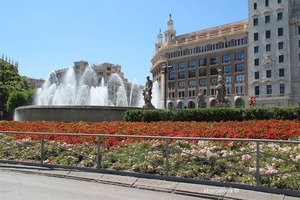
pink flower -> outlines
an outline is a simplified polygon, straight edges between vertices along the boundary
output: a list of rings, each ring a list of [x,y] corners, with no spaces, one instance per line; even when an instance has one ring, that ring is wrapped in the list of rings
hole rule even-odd
[[[244,154],[242,157],[242,161],[245,162],[249,161],[252,157],[248,154]]]

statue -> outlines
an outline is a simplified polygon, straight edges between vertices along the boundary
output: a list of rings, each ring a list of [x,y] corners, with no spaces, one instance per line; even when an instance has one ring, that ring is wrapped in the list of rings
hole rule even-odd
[[[221,104],[225,103],[225,99],[226,91],[225,82],[224,78],[222,74],[222,70],[220,68],[218,71],[218,83],[216,89],[217,100],[219,104]]]
[[[275,59],[273,58],[269,55],[265,55],[265,56],[262,62],[262,65],[266,67],[273,67],[275,62]]]
[[[152,96],[152,85],[153,87],[152,79],[151,81],[149,76],[147,76],[147,80],[145,86],[145,90],[144,88],[143,93],[145,104],[143,107],[146,108],[154,108],[154,107],[151,102]]]
[[[197,97],[198,104],[198,108],[206,108],[206,104],[204,95],[203,94],[201,89]]]

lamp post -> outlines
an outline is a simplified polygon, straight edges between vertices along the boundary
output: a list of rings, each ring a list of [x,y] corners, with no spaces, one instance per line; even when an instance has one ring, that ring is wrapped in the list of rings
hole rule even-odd
[[[167,66],[162,66],[162,72],[164,75],[164,109],[167,109],[167,74],[170,70],[172,67],[171,65]]]

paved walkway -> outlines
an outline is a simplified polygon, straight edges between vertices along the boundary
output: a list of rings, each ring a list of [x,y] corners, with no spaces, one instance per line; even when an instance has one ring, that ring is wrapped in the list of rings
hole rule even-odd
[[[253,191],[235,188],[221,187],[204,185],[160,180],[140,178],[127,176],[123,176],[99,173],[87,172],[74,170],[58,169],[50,169],[46,167],[41,167],[18,165],[6,164],[0,163],[0,171],[5,170],[23,173],[27,173],[50,176],[62,178],[73,179],[85,181],[89,181],[129,187],[172,193],[205,198],[214,199],[254,200],[300,200],[300,197],[293,197],[277,194],[272,194],[263,192]]]

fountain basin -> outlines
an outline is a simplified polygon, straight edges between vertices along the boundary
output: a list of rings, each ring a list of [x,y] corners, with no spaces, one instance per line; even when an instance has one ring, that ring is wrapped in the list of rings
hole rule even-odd
[[[63,106],[65,105],[59,106],[41,106],[31,105],[29,106],[23,106],[16,108],[15,113],[15,121],[62,121],[66,122],[85,121],[93,122],[108,121],[118,121],[123,120],[124,115],[125,111],[135,109],[143,109],[138,107],[125,107],[103,106],[83,106],[69,105]]]

